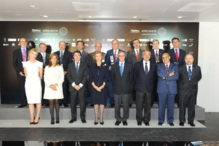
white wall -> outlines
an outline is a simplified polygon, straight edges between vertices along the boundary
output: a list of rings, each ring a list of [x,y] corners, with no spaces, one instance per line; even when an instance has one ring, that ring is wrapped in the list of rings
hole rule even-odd
[[[198,59],[198,63],[201,67],[202,71],[202,79],[199,84],[199,90],[198,95],[197,104],[205,108],[207,113],[208,112],[219,112],[219,22],[200,22],[199,33],[199,46]]]

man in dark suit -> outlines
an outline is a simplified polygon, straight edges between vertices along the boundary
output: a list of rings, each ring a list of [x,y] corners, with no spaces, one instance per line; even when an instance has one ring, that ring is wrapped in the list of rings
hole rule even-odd
[[[118,54],[118,56],[119,62],[115,63],[112,67],[111,74],[112,72],[112,77],[113,89],[115,105],[115,115],[116,121],[115,125],[118,126],[119,126],[122,121],[123,123],[123,125],[126,126],[128,125],[127,120],[129,116],[129,109],[130,97],[132,92],[133,76],[133,69],[132,64],[125,62],[126,53],[122,51],[121,50]],[[120,108],[123,103],[123,117],[122,117],[120,112]]]
[[[143,50],[141,49],[140,48],[140,43],[139,39],[133,39],[130,44],[130,45],[132,49],[133,50],[128,51],[127,54],[127,59],[126,57],[127,62],[132,64],[133,68],[134,68],[135,63],[141,61],[142,59],[142,54]],[[130,108],[134,99],[135,100],[136,99],[135,94],[135,92],[133,88],[132,95],[130,97]]]
[[[160,46],[159,40],[153,40],[152,43],[153,49],[151,49],[151,56],[150,61],[157,64],[162,63],[162,55],[165,51],[163,49],[159,49],[159,44]],[[157,86],[158,79],[157,74],[154,82],[154,89],[152,93],[152,101],[151,105],[153,105],[154,102],[160,102],[158,101]]]
[[[172,41],[173,49],[171,49],[167,52],[169,53],[171,58],[170,62],[175,64],[179,67],[185,64],[185,60],[184,60],[186,53],[185,51],[179,48],[180,44],[180,39],[175,37],[175,38],[172,39]],[[179,106],[179,98],[178,93],[175,98],[175,103],[176,101],[178,108]],[[178,86],[177,88],[179,88]]]
[[[151,51],[151,56],[150,61],[157,64],[160,63],[162,63],[162,54],[166,52],[162,49],[159,49],[159,44],[160,46],[159,40],[153,40],[152,43],[153,49]]]
[[[185,64],[184,57],[185,59],[186,52],[183,50],[179,48],[180,44],[180,39],[175,37],[175,38],[172,39],[172,41],[173,49],[170,49],[168,52],[168,53],[170,56],[171,57],[170,62],[175,64],[179,66],[179,67]]]
[[[75,51],[73,54],[74,62],[71,62],[68,66],[68,72],[67,77],[70,84],[69,87],[70,92],[71,96],[71,119],[68,123],[72,123],[76,121],[77,119],[77,111],[76,107],[77,103],[77,98],[79,99],[80,107],[80,116],[82,123],[86,123],[85,115],[86,109],[85,102],[86,104],[85,97],[85,93],[86,89],[85,86],[87,78],[88,70],[87,65],[85,62],[81,62],[81,52],[79,51]]]
[[[87,63],[89,67],[89,65],[88,62],[89,64],[89,52],[88,54],[85,50],[84,52],[85,45],[84,41],[77,41],[76,45],[77,49],[77,51],[80,51],[82,55],[81,58],[81,60],[79,61]]]
[[[45,43],[40,43],[39,45],[39,49],[40,51],[37,56],[37,60],[43,63],[43,68],[45,68],[48,64],[49,66],[49,55],[47,52],[46,54],[47,46]],[[45,84],[43,77],[41,81],[42,89],[42,97],[43,97],[44,94]],[[47,106],[48,106],[48,100],[46,100],[42,98],[42,103],[42,105]]]
[[[25,91],[25,77],[24,70],[22,62],[24,62],[28,61],[28,53],[29,49],[27,47],[27,42],[26,38],[20,38],[19,41],[20,48],[13,51],[13,66],[16,71],[19,82],[19,87],[21,99],[21,104],[17,107],[20,108],[21,108],[27,105],[27,101]]]
[[[60,41],[59,44],[59,48],[60,50],[56,52],[54,52],[58,55],[59,63],[59,64],[63,66],[65,78],[64,79],[63,86],[63,90],[64,98],[61,102],[60,105],[62,104],[65,106],[63,107],[68,107],[68,97],[69,95],[68,90],[69,92],[68,88],[68,84],[69,84],[66,76],[67,74],[67,70],[68,64],[72,62],[72,53],[66,50],[65,51],[66,45],[67,44],[63,41]]]
[[[151,95],[153,90],[153,86],[155,78],[156,72],[156,64],[150,61],[151,52],[149,51],[144,51],[142,54],[142,56],[143,60],[139,62],[136,63],[134,67],[134,88],[136,92],[136,115],[137,125],[140,126],[143,121],[145,125],[148,126],[149,126],[151,110]],[[144,110],[144,117],[142,114],[143,108]]]
[[[179,114],[180,126],[184,126],[185,120],[186,107],[187,109],[188,107],[188,124],[192,125],[190,126],[195,126],[194,122],[195,114],[195,108],[197,96],[198,88],[198,83],[202,77],[201,71],[200,67],[194,64],[193,65],[194,60],[193,56],[191,54],[187,54],[185,57],[185,61],[186,65],[181,66],[179,69],[179,102],[180,106],[179,110],[180,112]]]
[[[114,107],[115,103],[114,102],[113,92],[113,88],[111,76],[111,66],[117,62],[119,61],[118,56],[118,52],[122,51],[123,50],[119,49],[119,41],[115,39],[113,40],[112,41],[112,49],[108,50],[105,57],[105,61],[107,65],[108,67],[109,65],[109,73],[110,71],[109,75],[110,73],[109,78],[109,84],[108,82],[109,87],[109,91],[110,105],[112,107]]]
[[[140,43],[139,39],[133,39],[131,43],[130,43],[132,50],[128,51],[127,54],[127,62],[132,64],[134,68],[135,63],[141,61],[142,59],[142,54],[143,50],[141,49],[140,48]]]
[[[163,63],[157,65],[158,84],[157,91],[159,99],[159,121],[158,125],[162,125],[164,123],[165,115],[165,109],[167,105],[167,121],[170,126],[174,126],[174,122],[173,124],[174,118],[174,100],[177,93],[177,89],[178,71],[178,66],[170,62],[170,57],[168,53],[164,53],[162,56],[162,59]]]

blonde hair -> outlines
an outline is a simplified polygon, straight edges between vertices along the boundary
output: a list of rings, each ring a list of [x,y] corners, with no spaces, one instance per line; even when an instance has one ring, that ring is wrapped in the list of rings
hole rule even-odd
[[[93,57],[93,58],[95,61],[96,63],[96,56],[97,54],[101,54],[102,59],[103,61],[103,53],[100,51],[96,51]]]
[[[36,48],[31,48],[33,49],[29,50],[28,55],[28,60],[30,60],[30,54],[35,53],[36,53],[37,56],[38,54],[38,52]]]

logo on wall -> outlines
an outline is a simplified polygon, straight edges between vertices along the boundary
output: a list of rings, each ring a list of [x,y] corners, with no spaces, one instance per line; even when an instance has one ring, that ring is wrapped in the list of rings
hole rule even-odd
[[[62,36],[66,36],[68,33],[68,29],[65,27],[61,27],[59,30],[59,34]]]
[[[165,28],[163,27],[162,27],[158,29],[158,33],[161,37],[162,36],[166,35],[166,31],[167,32]]]

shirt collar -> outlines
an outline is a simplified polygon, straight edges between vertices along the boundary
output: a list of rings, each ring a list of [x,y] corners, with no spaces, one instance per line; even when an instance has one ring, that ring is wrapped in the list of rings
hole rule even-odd
[[[147,63],[149,64],[151,62],[149,61],[146,62],[144,59],[143,62],[144,64]]]

